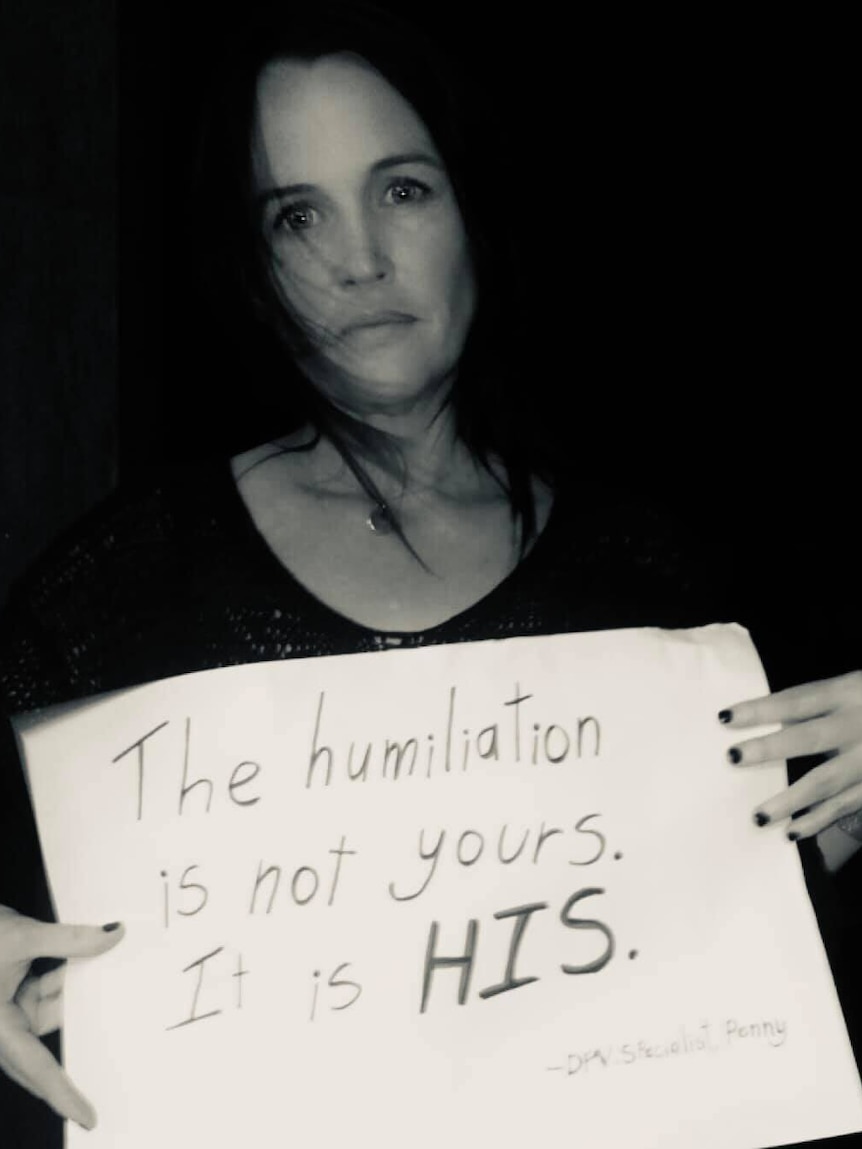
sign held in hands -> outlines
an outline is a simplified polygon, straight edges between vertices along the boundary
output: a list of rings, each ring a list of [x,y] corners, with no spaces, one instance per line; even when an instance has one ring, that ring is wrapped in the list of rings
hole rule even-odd
[[[862,1129],[862,1090],[796,852],[776,830],[755,828],[750,811],[785,782],[783,767],[733,771],[724,758],[731,735],[715,718],[729,701],[766,692],[762,669],[746,631],[723,625],[692,631],[635,630],[533,638],[241,666],[162,681],[18,723],[57,911],[65,920],[124,920],[128,934],[116,951],[70,970],[66,990],[66,1066],[100,1113],[95,1132],[67,1131],[71,1149],[300,1144],[320,1149],[347,1141],[397,1147],[587,1145],[594,1149],[753,1149]]]

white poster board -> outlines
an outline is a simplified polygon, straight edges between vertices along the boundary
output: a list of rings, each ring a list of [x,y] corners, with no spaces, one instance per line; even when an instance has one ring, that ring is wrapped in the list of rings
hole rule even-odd
[[[251,665],[184,676],[107,696],[19,728],[57,911],[68,922],[124,921],[128,934],[115,951],[70,969],[66,982],[66,1067],[100,1114],[95,1132],[67,1128],[70,1149],[375,1145],[381,1149],[463,1148],[754,1149],[862,1129],[862,1090],[796,853],[779,829],[754,827],[753,807],[787,783],[783,766],[736,770],[725,759],[733,735],[715,719],[718,709],[768,690],[756,651],[741,627],[717,626],[693,631],[636,630],[531,638]]]

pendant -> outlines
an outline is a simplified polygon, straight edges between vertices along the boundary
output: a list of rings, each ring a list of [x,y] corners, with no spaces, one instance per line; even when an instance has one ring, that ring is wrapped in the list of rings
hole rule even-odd
[[[372,532],[382,535],[390,534],[393,529],[393,525],[390,511],[387,505],[382,503],[374,505],[365,523]]]

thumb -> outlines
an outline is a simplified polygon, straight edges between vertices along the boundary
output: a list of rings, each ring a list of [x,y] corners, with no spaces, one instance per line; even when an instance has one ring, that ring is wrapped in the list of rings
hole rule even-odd
[[[97,956],[115,947],[125,935],[125,927],[119,923],[113,923],[103,926],[92,926],[45,923],[31,919],[26,919],[19,924],[23,952],[22,957],[32,960],[38,957],[59,958],[83,958]]]

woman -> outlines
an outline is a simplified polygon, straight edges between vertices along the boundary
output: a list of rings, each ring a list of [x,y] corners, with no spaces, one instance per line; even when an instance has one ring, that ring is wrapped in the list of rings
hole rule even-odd
[[[6,616],[1,680],[11,713],[182,672],[243,662],[525,634],[644,625],[684,626],[737,617],[738,604],[684,561],[656,515],[607,491],[569,484],[542,447],[540,423],[512,395],[528,385],[511,365],[514,334],[494,291],[501,250],[475,196],[478,160],[462,121],[450,115],[453,89],[392,22],[349,16],[336,26],[328,13],[307,29],[292,19],[283,35],[264,21],[235,54],[241,63],[224,87],[228,127],[211,153],[238,184],[217,232],[219,258],[235,236],[234,266],[254,309],[295,364],[302,416],[286,433],[236,455],[227,466],[195,467],[111,503],[35,575]],[[764,827],[797,816],[787,836],[808,840],[843,817],[844,834],[862,830],[862,676],[853,674],[753,700],[730,700],[720,719],[740,730],[732,761],[743,766],[775,758],[826,755],[823,763],[751,814]],[[22,894],[21,875],[39,872],[27,825],[17,886],[0,918],[0,1063],[8,1074],[62,1115],[90,1128],[96,1115],[37,1039],[56,1025],[61,974],[30,966],[36,959],[98,954],[120,941],[122,928],[41,924],[30,916],[48,917],[43,888]],[[25,820],[10,744],[4,775]],[[747,740],[746,727],[784,723],[781,733]]]

